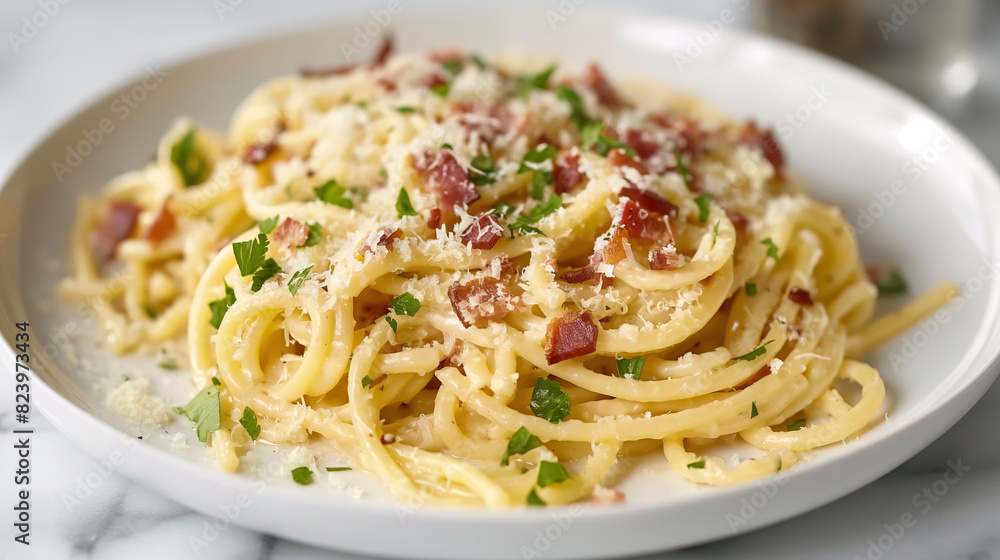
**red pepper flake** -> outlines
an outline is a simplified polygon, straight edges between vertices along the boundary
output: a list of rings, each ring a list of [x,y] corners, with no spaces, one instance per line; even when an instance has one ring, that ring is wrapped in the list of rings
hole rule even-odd
[[[547,363],[551,365],[570,359],[586,355],[596,351],[598,329],[590,311],[580,312],[571,311],[562,316],[552,319],[547,326],[545,352]]]

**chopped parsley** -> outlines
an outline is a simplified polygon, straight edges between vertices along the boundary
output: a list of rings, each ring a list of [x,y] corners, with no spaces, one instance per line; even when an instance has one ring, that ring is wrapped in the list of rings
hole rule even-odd
[[[313,265],[294,273],[288,282],[288,289],[292,296],[296,295],[298,290],[313,268]]]
[[[336,180],[332,179],[322,185],[314,188],[317,199],[329,204],[340,206],[347,209],[353,209],[353,202],[350,198],[343,197],[347,189],[341,185]]]
[[[523,426],[513,434],[501,459],[500,466],[508,466],[510,456],[526,453],[531,450],[541,446],[540,440],[532,434]]]
[[[527,497],[526,505],[533,506],[546,506],[546,504],[537,494],[536,490],[533,488]]]
[[[307,485],[313,483],[313,472],[306,466],[296,468],[291,471],[292,477],[295,482],[302,485]]]
[[[362,385],[364,388],[368,388],[372,385],[373,381],[370,376],[366,375],[365,375],[362,380]]]
[[[211,381],[215,387],[221,387],[221,382],[217,377],[213,376],[211,379]]]
[[[394,334],[395,333],[397,332],[398,325],[398,322],[390,316],[386,316],[386,320],[387,322],[390,326]]]
[[[786,431],[791,432],[800,430],[806,426],[806,419],[799,419],[786,427]]]
[[[511,214],[515,210],[515,206],[503,201],[498,201],[493,207],[493,213],[500,218],[505,218]]]
[[[542,418],[552,423],[558,423],[570,415],[571,403],[569,394],[563,391],[558,381],[542,378],[538,378],[532,393],[529,406],[535,416]]]
[[[758,410],[756,406],[756,402],[754,400],[752,403],[750,418],[752,419],[758,416]]]
[[[593,148],[598,153],[605,158],[612,149],[622,149],[625,153],[631,157],[636,157],[637,153],[618,139],[601,134],[604,128],[604,124],[600,121],[590,121],[584,125],[581,131],[581,149],[585,151]]]
[[[775,340],[768,340],[759,347],[743,355],[733,358],[735,360],[752,361],[761,356],[765,354],[766,350],[766,346]]]
[[[676,164],[678,171],[682,178],[688,190],[691,190],[693,181],[693,178],[690,172],[684,164],[680,153],[675,153]]]
[[[265,263],[265,257],[269,243],[266,234],[260,233],[256,238],[246,241],[233,243],[232,245],[236,262],[242,276],[248,276],[252,274]]]
[[[694,200],[699,209],[699,221],[702,223],[706,222],[710,212],[710,204],[713,199],[712,195],[708,193],[703,193],[694,198]]]
[[[705,460],[701,460],[687,464],[687,468],[690,469],[704,469],[706,465],[706,464]]]
[[[441,65],[445,70],[447,72],[453,76],[458,74],[462,69],[464,65],[462,58],[457,57],[452,59],[446,60],[441,63]]]
[[[213,377],[213,384],[197,393],[187,405],[175,408],[176,412],[182,414],[195,423],[199,441],[206,442],[209,434],[219,429],[221,424],[221,414],[220,391]]]
[[[747,296],[752,297],[757,294],[757,287],[756,283],[747,283],[745,286],[745,292]]]
[[[450,82],[446,82],[444,83],[438,84],[431,87],[431,92],[440,97],[446,98],[450,90]]]
[[[760,242],[768,247],[767,251],[766,258],[772,258],[775,262],[779,262],[780,258],[778,248],[771,238],[769,237]]]
[[[398,218],[402,218],[405,216],[417,216],[418,214],[412,205],[408,193],[405,188],[401,188],[399,192],[395,206],[397,212]]]
[[[469,171],[468,176],[471,182],[476,186],[480,186],[495,183],[497,179],[495,175],[496,167],[496,162],[492,157],[484,155],[478,155],[473,157],[470,163],[472,170]]]
[[[308,224],[310,231],[308,238],[303,244],[299,246],[301,248],[313,246],[317,244],[322,237],[322,226],[317,222],[313,222]]]
[[[713,249],[717,240],[719,230],[720,222],[718,219],[716,223],[713,227]]]
[[[547,90],[549,86],[549,81],[551,76],[555,69],[554,65],[535,75],[531,76],[522,76],[517,78],[516,83],[516,91],[518,96],[523,97],[527,95],[534,90]]]
[[[278,222],[280,216],[276,215],[273,217],[261,220],[258,223],[259,230],[263,233],[268,234],[272,233]]]
[[[172,357],[167,354],[166,348],[161,348],[160,355],[160,359],[157,364],[157,367],[167,370],[174,370],[178,369],[178,364]]]
[[[893,295],[907,292],[907,285],[905,280],[898,269],[893,269],[884,275],[875,282],[877,288],[880,295]]]
[[[326,467],[326,471],[329,472],[337,472],[350,471],[353,469],[350,467]]]
[[[250,436],[252,440],[256,441],[260,434],[261,428],[258,423],[256,413],[249,407],[245,407],[243,413],[240,423],[246,430]]]
[[[366,202],[368,199],[368,190],[362,187],[353,187],[349,189],[352,194],[362,202]]]
[[[551,462],[542,460],[540,464],[537,481],[538,487],[545,487],[551,484],[559,483],[569,479],[570,477],[565,467],[559,463]]]
[[[473,54],[468,57],[481,71],[487,68],[486,62],[477,54]]]
[[[394,311],[398,315],[406,315],[412,317],[420,310],[421,306],[420,302],[409,292],[406,292],[392,299],[390,304]]]
[[[417,111],[414,107],[408,106],[400,106],[395,108],[396,111],[403,114],[416,113]]]
[[[552,171],[547,171],[540,168],[541,164],[547,161],[554,161],[557,151],[554,146],[547,146],[543,147],[538,147],[528,152],[523,156],[517,173],[522,173],[530,171],[532,174],[532,181],[530,191],[531,197],[537,200],[541,200],[544,195],[544,190],[547,185],[552,184],[554,180]]]
[[[142,305],[144,313],[148,318],[153,319],[156,317],[156,312],[150,304],[147,303]]]
[[[200,184],[206,179],[209,173],[209,162],[198,150],[196,144],[196,128],[191,128],[180,140],[171,147],[170,160],[179,171],[185,188]]]
[[[619,377],[628,378],[639,381],[646,358],[644,357],[639,357],[635,358],[616,358],[616,366]]]
[[[515,233],[524,233],[531,232],[545,235],[542,231],[532,225],[555,212],[562,206],[562,197],[559,195],[553,195],[544,202],[538,205],[527,214],[517,218],[508,226],[511,231],[512,238]]]
[[[265,282],[271,278],[282,272],[281,268],[273,258],[268,258],[258,270],[253,274],[252,281],[251,291],[255,292],[259,291]]]
[[[560,85],[555,88],[556,98],[566,102],[571,106],[571,117],[577,124],[581,131],[591,121],[583,108],[582,101],[578,93],[573,89],[564,85]]]
[[[236,301],[235,290],[227,284],[224,279],[225,297],[213,301],[209,303],[209,308],[212,314],[210,323],[214,328],[218,329],[227,311]]]

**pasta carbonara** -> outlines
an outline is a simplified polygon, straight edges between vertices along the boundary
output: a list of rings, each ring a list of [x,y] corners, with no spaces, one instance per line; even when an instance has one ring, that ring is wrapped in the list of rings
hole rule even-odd
[[[154,161],[113,181],[96,197],[82,202],[73,240],[74,276],[61,284],[63,294],[91,301],[113,352],[126,353],[186,337],[197,395],[179,411],[190,418],[224,470],[236,471],[245,452],[256,444],[325,441],[355,468],[375,474],[399,499],[485,507],[615,500],[613,466],[622,458],[659,451],[680,476],[701,484],[726,485],[787,470],[807,451],[853,437],[879,414],[885,390],[878,372],[857,358],[947,301],[955,289],[944,285],[882,320],[871,322],[878,289],[865,275],[852,231],[835,208],[808,197],[785,169],[783,153],[771,134],[751,123],[734,123],[692,101],[640,87],[614,87],[595,64],[578,73],[557,66],[530,68],[455,52],[391,56],[388,44],[372,63],[275,79],[251,94],[235,113],[228,137],[183,120],[164,136]],[[712,444],[746,442],[760,453],[735,464],[711,453]],[[861,388],[850,398],[837,388]]]

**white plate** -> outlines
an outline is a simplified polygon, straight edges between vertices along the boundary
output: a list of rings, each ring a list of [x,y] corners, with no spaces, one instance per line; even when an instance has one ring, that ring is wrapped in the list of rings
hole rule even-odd
[[[778,126],[791,168],[806,178],[817,196],[840,205],[849,221],[862,226],[861,244],[866,258],[899,263],[916,293],[948,279],[964,286],[962,301],[870,357],[886,378],[888,419],[848,444],[823,450],[774,480],[725,488],[696,488],[669,474],[639,468],[623,482],[628,505],[499,511],[459,511],[410,505],[394,506],[378,496],[359,501],[319,485],[299,488],[284,479],[262,483],[213,470],[200,446],[179,457],[160,434],[147,434],[142,443],[128,435],[134,429],[104,410],[105,378],[125,372],[158,376],[156,389],[180,402],[191,391],[183,374],[157,374],[148,359],[111,360],[90,346],[95,326],[80,319],[75,306],[54,299],[53,284],[67,272],[68,233],[78,195],[93,191],[120,172],[141,167],[174,117],[184,114],[221,129],[238,102],[260,82],[303,66],[339,63],[342,42],[353,42],[360,29],[380,26],[371,15],[238,45],[164,68],[166,75],[126,115],[118,98],[135,87],[138,81],[84,106],[31,151],[0,190],[0,221],[10,236],[0,244],[0,329],[5,340],[3,362],[11,364],[16,321],[32,321],[33,401],[58,428],[98,459],[111,461],[120,472],[192,508],[216,517],[218,527],[233,523],[311,544],[378,555],[434,558],[597,557],[629,555],[704,542],[770,524],[827,503],[883,475],[939,436],[968,410],[992,382],[997,370],[989,368],[1000,346],[998,280],[994,272],[1000,238],[1000,187],[996,175],[966,139],[947,131],[947,125],[911,99],[852,69],[793,47],[718,26],[684,24],[656,17],[585,7],[556,23],[540,9],[469,6],[433,12],[409,7],[390,21],[404,51],[454,45],[489,54],[516,47],[553,55],[577,66],[596,59],[618,79],[639,76],[699,95],[732,115]],[[66,161],[68,147],[95,144],[79,165],[57,182],[52,163]],[[94,368],[79,367],[64,340],[71,339]],[[104,118],[115,128],[98,141],[94,132]],[[350,483],[365,484],[363,473],[337,473]],[[860,222],[860,207],[873,218]]]

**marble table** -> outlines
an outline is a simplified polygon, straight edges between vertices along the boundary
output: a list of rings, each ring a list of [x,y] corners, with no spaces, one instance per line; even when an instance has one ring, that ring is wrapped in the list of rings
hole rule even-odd
[[[703,546],[649,557],[665,560],[724,559],[836,559],[977,560],[1000,559],[1000,447],[995,431],[1000,424],[1000,388],[997,384],[961,422],[924,451],[882,479],[830,505],[766,529]],[[348,3],[301,0],[278,2],[225,0],[232,10],[218,12],[215,1],[177,0],[162,3],[60,0],[60,11],[25,45],[0,45],[0,173],[5,173],[33,138],[68,114],[79,101],[148,64],[270,28],[335,15],[349,8]],[[195,558],[188,539],[202,531],[209,519],[139,486],[91,458],[35,414],[32,546],[14,548],[10,523],[0,523],[0,558],[40,560],[76,559],[115,560],[139,558],[151,560]],[[964,111],[951,120],[975,141],[994,163],[1000,166],[1000,5],[994,4],[986,14],[988,26],[977,48],[983,74]],[[315,549],[231,526],[200,554],[201,558],[280,560],[322,558],[348,559],[354,556]],[[727,4],[722,0],[699,2],[639,0],[615,3],[697,19],[709,19]],[[39,10],[36,0],[6,0],[0,7],[0,32],[19,30],[23,18]],[[11,398],[0,399],[0,450],[14,446]],[[0,452],[0,472],[13,472],[13,454]],[[1,484],[5,505],[13,493],[12,481],[5,475]],[[352,7],[379,7],[382,1],[351,2]],[[962,477],[946,473],[961,465]]]

